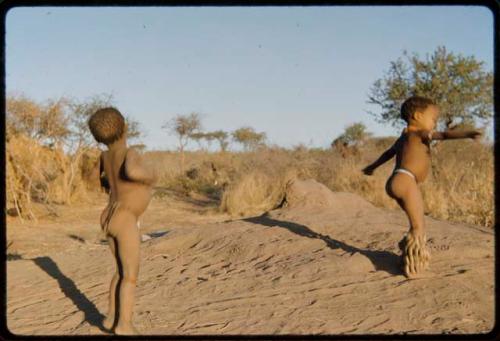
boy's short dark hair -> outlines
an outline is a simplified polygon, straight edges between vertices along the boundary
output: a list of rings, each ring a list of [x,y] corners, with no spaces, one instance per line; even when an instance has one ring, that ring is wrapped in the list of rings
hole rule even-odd
[[[107,145],[111,144],[121,138],[125,132],[125,120],[121,113],[116,109],[112,107],[107,107],[98,110],[91,116],[88,123],[91,133],[98,142],[103,143]]]
[[[409,122],[410,119],[416,111],[422,111],[431,105],[435,105],[434,101],[428,98],[419,96],[412,96],[403,103],[401,107],[401,118],[407,122]]]

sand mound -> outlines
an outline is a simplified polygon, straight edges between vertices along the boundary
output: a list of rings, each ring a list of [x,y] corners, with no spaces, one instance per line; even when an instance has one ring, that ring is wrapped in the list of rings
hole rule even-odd
[[[349,216],[359,214],[364,211],[373,209],[374,206],[361,197],[353,193],[339,192],[333,192],[324,185],[313,179],[303,180],[296,179],[290,182],[286,190],[283,207],[292,210],[299,210],[307,208],[327,209],[331,212],[337,213],[343,216]]]

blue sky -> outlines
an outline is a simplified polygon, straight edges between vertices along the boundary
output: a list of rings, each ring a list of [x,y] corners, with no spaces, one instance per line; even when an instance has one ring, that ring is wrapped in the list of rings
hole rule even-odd
[[[287,147],[301,143],[316,147],[325,147],[351,123],[361,121],[376,135],[392,135],[399,133],[392,127],[376,123],[366,111],[378,109],[366,102],[372,84],[404,50],[426,55],[442,44],[450,51],[474,56],[485,62],[488,70],[493,70],[493,15],[487,8],[476,6],[387,6],[381,7],[132,7],[14,8],[8,12],[6,23],[6,81],[8,94],[23,94],[39,101],[66,96],[82,99],[101,93],[113,94],[115,104],[123,113],[139,120],[148,135],[142,141],[151,149],[173,149],[177,140],[159,127],[177,114],[185,114],[195,111],[202,114],[204,129],[209,130],[221,129],[230,131],[246,125],[267,133],[269,142]]]

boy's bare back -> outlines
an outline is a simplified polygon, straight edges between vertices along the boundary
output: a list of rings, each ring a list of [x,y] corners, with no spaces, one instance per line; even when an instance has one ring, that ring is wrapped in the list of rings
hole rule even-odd
[[[105,151],[101,154],[101,164],[109,186],[110,193],[109,200],[110,204],[115,202],[119,202],[120,206],[128,210],[138,217],[146,210],[151,198],[152,188],[152,184],[155,180],[155,176],[150,172],[146,170],[139,154],[132,148],[118,148]]]

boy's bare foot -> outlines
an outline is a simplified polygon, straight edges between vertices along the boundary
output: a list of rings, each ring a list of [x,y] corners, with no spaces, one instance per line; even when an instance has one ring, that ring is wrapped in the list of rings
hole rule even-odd
[[[102,323],[104,328],[108,330],[111,330],[114,323],[114,317],[106,317],[103,321]]]
[[[127,326],[123,326],[117,325],[114,331],[115,334],[118,335],[138,335],[140,334],[136,328],[132,325]]]
[[[407,277],[414,277],[420,272],[421,272],[427,268],[429,263],[430,258],[430,254],[426,246],[426,240],[425,235],[415,235],[412,233],[408,233],[398,244],[400,248],[403,252],[403,260],[404,264],[403,266],[404,272]]]

